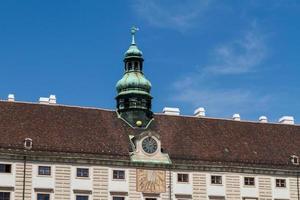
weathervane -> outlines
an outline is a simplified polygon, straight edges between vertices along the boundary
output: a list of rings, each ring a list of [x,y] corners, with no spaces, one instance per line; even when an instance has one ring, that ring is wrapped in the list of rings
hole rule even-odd
[[[135,35],[138,30],[139,32],[139,28],[138,28],[135,26],[134,25],[131,29],[132,41],[132,45],[135,45]]]

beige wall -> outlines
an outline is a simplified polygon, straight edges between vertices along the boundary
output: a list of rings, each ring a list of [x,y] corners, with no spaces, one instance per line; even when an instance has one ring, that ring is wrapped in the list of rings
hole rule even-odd
[[[22,199],[23,193],[23,183],[24,167],[23,163],[17,163],[12,169],[16,168],[15,169],[16,176],[15,179],[15,200]],[[32,198],[32,164],[27,164],[26,167],[26,173],[25,192],[25,200],[31,200]]]
[[[272,198],[272,192],[271,181],[271,177],[258,177],[258,181],[259,195],[259,199],[262,200],[271,200]]]
[[[55,168],[55,200],[70,200],[71,198],[71,167],[69,166],[57,165]]]
[[[182,195],[187,197],[191,195],[194,200],[206,200],[217,197],[232,200],[241,200],[244,198],[256,198],[260,200],[286,199],[297,200],[297,181],[295,177],[289,177],[279,176],[281,177],[254,174],[256,175],[235,173],[216,173],[222,176],[223,182],[221,186],[212,186],[210,182],[210,176],[216,172],[188,172],[190,177],[190,183],[186,185],[184,191],[179,191],[176,178],[178,171],[166,172],[166,192],[158,195],[158,200],[168,200],[171,191],[172,199],[177,199],[174,197],[182,192]],[[48,179],[53,179],[54,184],[54,188],[44,188],[47,189],[53,189],[54,192],[50,194],[52,200],[71,200],[75,199],[74,188],[74,183],[71,183],[72,177],[76,175],[73,172],[79,165],[56,165],[52,169],[52,176]],[[112,199],[111,194],[113,192],[117,192],[114,185],[113,191],[110,187],[110,183],[112,178],[110,174],[113,168],[101,166],[87,166],[90,170],[90,177],[91,187],[87,189],[91,192],[90,199],[95,200],[108,200]],[[144,195],[136,190],[136,169],[125,167],[126,173],[126,181],[128,183],[123,185],[122,193],[126,198],[126,200],[139,200],[144,199]],[[17,200],[22,200],[23,178],[23,163],[13,163],[13,172],[11,175],[14,180],[15,185],[13,186],[12,199]],[[33,188],[32,179],[37,174],[32,170],[36,170],[39,164],[35,163],[28,163],[26,170],[26,184],[25,199],[30,200],[36,198],[35,188]],[[253,189],[253,193],[245,193],[244,191],[248,189],[243,184],[243,180],[244,176],[255,176],[256,183]],[[287,183],[287,188],[275,188],[275,178],[285,178]],[[2,174],[0,174],[0,189],[5,187],[5,183],[1,182],[1,178]],[[216,188],[216,196],[211,193],[215,188]],[[128,188],[124,193],[124,185]],[[80,181],[75,187],[80,187]],[[34,182],[35,187],[39,183]],[[170,177],[172,183],[170,188]],[[47,165],[46,162],[40,165]],[[121,166],[117,168],[123,169]],[[115,186],[118,183],[114,182]],[[85,185],[85,190],[87,190]]]
[[[241,198],[240,180],[241,176],[240,175],[230,174],[226,174],[225,178],[226,178],[225,182],[226,194],[227,199],[238,200],[242,199]]]

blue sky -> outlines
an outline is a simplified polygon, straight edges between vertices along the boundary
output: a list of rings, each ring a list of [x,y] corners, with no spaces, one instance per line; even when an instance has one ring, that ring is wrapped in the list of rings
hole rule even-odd
[[[123,71],[123,54],[127,49],[130,42],[130,26],[135,25],[141,28],[137,35],[138,46],[143,51],[145,60],[145,75],[152,81],[153,107],[154,112],[160,112],[164,106],[179,107],[183,114],[191,115],[196,107],[205,106],[208,116],[230,118],[233,113],[240,113],[242,119],[257,120],[260,115],[266,115],[272,122],[284,115],[294,115],[296,120],[300,121],[300,54],[300,2],[295,0],[285,0],[269,1],[265,0],[237,1],[195,0],[157,0],[79,1],[73,0],[55,1],[19,1],[0,1],[0,98],[5,99],[9,93],[14,93],[19,101],[36,101],[41,96],[56,94],[59,103],[64,104],[110,108],[115,108],[115,83],[121,78]]]

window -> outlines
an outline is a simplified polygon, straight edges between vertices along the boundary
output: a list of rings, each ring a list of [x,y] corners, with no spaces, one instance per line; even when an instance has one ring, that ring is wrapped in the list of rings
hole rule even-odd
[[[10,200],[10,193],[8,192],[0,192],[0,200]]]
[[[125,200],[125,197],[113,197],[113,200]]]
[[[130,61],[128,64],[128,70],[131,71],[133,69],[132,64]]]
[[[43,194],[39,193],[38,195],[37,193],[37,200],[50,200],[50,194]]]
[[[24,148],[28,150],[31,150],[32,146],[32,139],[30,138],[26,138],[24,142]]]
[[[211,184],[222,184],[222,176],[211,176]]]
[[[38,169],[38,175],[50,176],[51,174],[51,167],[49,166],[39,166]]]
[[[189,182],[189,178],[188,174],[186,174],[178,173],[177,176],[177,181],[179,182],[183,182],[188,183]]]
[[[286,180],[284,179],[276,179],[276,187],[286,187]]]
[[[89,169],[87,168],[77,168],[77,177],[89,177]]]
[[[244,177],[244,185],[249,186],[254,186],[255,184],[255,178],[253,177]]]
[[[147,198],[144,200],[158,200],[155,198]]]
[[[134,62],[134,70],[138,70],[139,67],[138,62]]]
[[[11,173],[11,164],[0,164],[0,173]]]
[[[84,195],[76,195],[76,200],[88,200],[88,196]]]
[[[294,155],[291,156],[291,161],[293,165],[299,165],[299,157]]]
[[[113,179],[115,179],[124,180],[125,178],[125,171],[123,170],[113,170]]]

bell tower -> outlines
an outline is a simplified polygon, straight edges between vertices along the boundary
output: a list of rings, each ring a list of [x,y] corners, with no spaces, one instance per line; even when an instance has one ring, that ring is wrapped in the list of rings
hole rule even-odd
[[[116,101],[116,108],[119,116],[129,123],[132,127],[146,127],[153,117],[153,114],[151,110],[152,104],[151,106],[152,97],[150,94],[151,89],[151,85],[150,81],[145,78],[143,71],[143,63],[144,61],[142,51],[139,50],[135,41],[135,35],[138,30],[136,27],[132,27],[131,32],[132,40],[128,50],[125,52],[124,59],[124,74],[122,78],[117,82],[116,87],[117,92]]]

